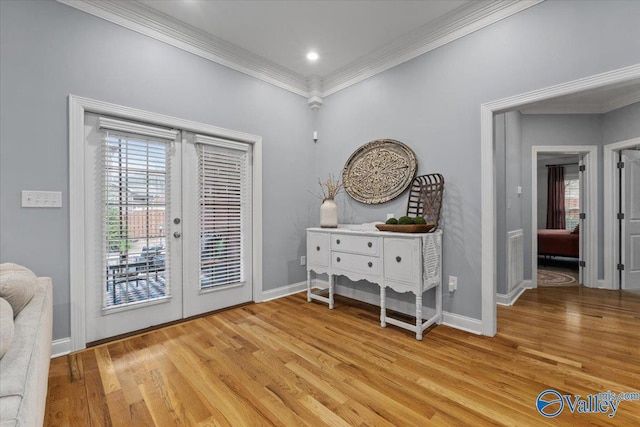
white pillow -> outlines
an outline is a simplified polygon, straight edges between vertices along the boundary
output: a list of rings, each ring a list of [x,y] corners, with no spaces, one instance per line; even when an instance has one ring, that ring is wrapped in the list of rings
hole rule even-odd
[[[5,299],[11,305],[14,319],[19,313],[29,302],[34,296],[36,288],[36,275],[30,270],[16,264],[8,263],[0,265],[0,297]]]
[[[0,297],[0,358],[2,358],[10,346],[14,335],[14,330],[13,311],[11,305],[4,299]]]
[[[26,272],[30,273],[35,276],[35,273],[29,269],[21,265],[13,263],[4,263],[0,264],[0,275],[1,273],[10,272]]]

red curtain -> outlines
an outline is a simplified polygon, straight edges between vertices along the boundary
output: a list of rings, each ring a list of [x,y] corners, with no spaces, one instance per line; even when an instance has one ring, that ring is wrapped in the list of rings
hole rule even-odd
[[[565,192],[564,169],[562,166],[548,166],[548,191],[547,214],[547,229],[566,229],[565,212]]]

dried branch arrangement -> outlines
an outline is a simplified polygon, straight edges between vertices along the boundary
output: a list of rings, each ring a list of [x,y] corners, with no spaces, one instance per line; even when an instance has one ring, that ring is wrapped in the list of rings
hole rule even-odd
[[[319,179],[318,182],[321,189],[321,193],[311,193],[315,195],[315,196],[324,200],[327,199],[334,199],[340,190],[344,188],[342,182],[334,177],[333,174],[330,174],[328,179],[324,182]]]

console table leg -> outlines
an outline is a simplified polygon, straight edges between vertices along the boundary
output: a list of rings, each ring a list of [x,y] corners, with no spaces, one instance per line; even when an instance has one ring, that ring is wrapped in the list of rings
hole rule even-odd
[[[386,327],[386,288],[383,284],[380,287],[380,303],[381,311],[380,315],[381,327]]]
[[[416,339],[418,340],[422,340],[423,336],[422,327],[422,296],[423,295],[420,294],[416,295]]]
[[[334,279],[332,274],[329,274],[329,309],[333,309],[334,307]]]
[[[311,272],[309,269],[307,272],[307,301],[310,302],[312,301],[311,294]]]

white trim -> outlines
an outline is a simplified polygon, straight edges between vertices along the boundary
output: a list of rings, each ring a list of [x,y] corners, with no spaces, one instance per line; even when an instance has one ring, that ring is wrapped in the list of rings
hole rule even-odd
[[[496,303],[499,305],[508,306],[512,306],[523,293],[528,289],[533,289],[532,281],[526,280],[517,285],[512,291],[507,294],[503,294],[499,293],[496,296]]]
[[[614,290],[619,288],[619,284],[616,283],[617,270],[615,260],[618,259],[618,242],[620,237],[615,230],[617,220],[616,215],[618,211],[618,207],[616,203],[617,199],[616,195],[618,186],[617,181],[614,177],[617,170],[616,166],[617,160],[616,152],[628,148],[633,147],[640,144],[640,137],[609,144],[603,146],[603,173],[604,183],[603,187],[604,211],[603,221],[604,227],[604,279],[601,287]]]
[[[308,78],[251,52],[158,12],[139,2],[81,0],[56,0],[59,2],[196,55],[307,98],[311,109],[318,109],[322,104],[322,98],[417,57],[540,3],[545,0],[512,0],[488,2],[471,2],[434,22],[430,22],[405,36],[322,78],[315,76]]]
[[[532,251],[531,255],[532,283],[537,284],[538,246],[537,238],[538,220],[538,188],[537,184],[538,170],[538,153],[563,153],[567,151],[585,155],[584,160],[587,172],[587,179],[584,183],[585,187],[583,194],[587,195],[585,202],[581,202],[587,217],[582,223],[580,234],[582,253],[582,258],[586,263],[582,285],[593,288],[597,287],[598,261],[598,249],[597,245],[598,229],[598,197],[597,184],[598,180],[597,159],[598,146],[566,146],[533,146],[531,154],[531,196],[532,210],[531,233]]]
[[[475,334],[480,335],[484,334],[483,322],[480,320],[457,314],[448,312],[443,312],[443,316],[442,323],[443,325],[458,329]]]
[[[101,129],[106,129],[135,134],[154,138],[165,139],[170,141],[174,141],[179,132],[175,130],[163,128],[125,121],[115,119],[106,117],[98,117],[98,124]]]
[[[69,354],[71,351],[71,341],[70,337],[54,340],[53,339],[52,346],[51,359],[61,356]]]
[[[226,148],[233,150],[247,152],[249,151],[249,147],[245,144],[237,143],[232,141],[224,140],[219,138],[215,138],[209,137],[205,135],[195,134],[195,143],[198,144],[212,145],[214,146]]]
[[[495,194],[494,170],[495,166],[493,137],[494,131],[494,114],[516,109],[530,103],[630,80],[640,77],[640,63],[631,66],[525,93],[482,104],[480,108],[481,112],[481,219],[481,272],[482,318],[482,334],[490,336],[495,336],[497,328],[496,305],[496,279],[495,208],[494,204]]]
[[[85,112],[110,115],[120,118],[171,127],[196,133],[201,133],[246,143],[253,145],[253,198],[252,202],[253,240],[253,293],[254,301],[259,301],[262,297],[262,184],[262,137],[183,119],[76,96],[69,94],[69,159],[70,253],[71,351],[83,350],[86,346],[85,309],[85,292],[84,285],[86,280],[85,243],[85,190],[84,186],[85,128]]]
[[[303,281],[292,284],[265,291],[264,290],[262,294],[263,298],[261,302],[265,302],[270,301],[291,295],[307,290],[307,281]],[[312,288],[318,288],[316,285]]]

